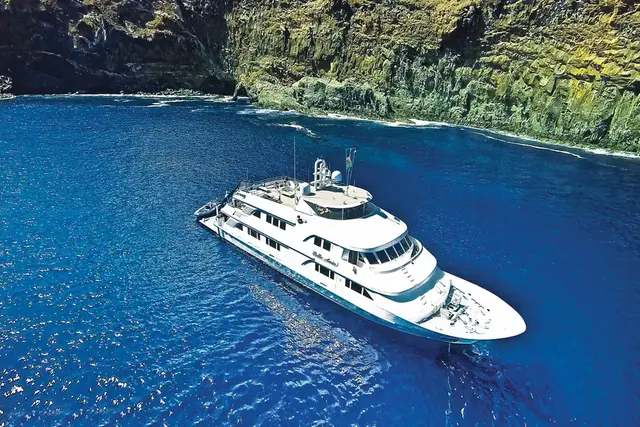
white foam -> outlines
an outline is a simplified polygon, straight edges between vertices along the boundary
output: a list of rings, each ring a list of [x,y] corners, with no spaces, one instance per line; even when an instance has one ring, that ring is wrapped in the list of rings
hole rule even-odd
[[[407,128],[414,127],[416,126],[409,123],[404,122],[400,122],[394,121],[396,122],[384,121],[380,121],[376,120],[375,122],[383,126],[401,128]]]
[[[534,138],[518,135],[503,131],[496,131],[467,126],[462,126],[460,127],[482,131],[477,134],[487,137],[491,137],[487,134],[491,133],[533,142],[533,143],[553,147],[564,148],[563,144],[539,140]],[[633,158],[640,158],[640,155],[634,153],[615,151],[603,148],[596,148],[580,145],[575,145],[570,147],[572,148],[598,155],[612,156],[616,157]],[[492,138],[502,141],[514,144],[523,145],[515,142],[511,142],[497,138]],[[544,149],[544,147],[535,146],[541,149]],[[572,155],[579,156],[574,153],[569,153]],[[562,150],[558,150],[558,151],[568,153]],[[557,151],[555,150],[551,149],[553,151]]]
[[[545,149],[582,158],[580,155],[568,151],[515,142],[512,142],[488,135],[490,133],[506,136],[532,142],[551,147],[565,147],[561,144],[544,141],[529,137],[513,134],[508,132],[491,130],[472,126],[433,121],[427,121],[415,119],[409,119],[413,123],[404,122],[376,120],[334,113],[329,113],[325,115],[315,114],[312,117],[342,120],[367,121],[390,127],[414,127],[423,128],[456,127],[466,129],[480,131],[482,136],[517,145],[520,145],[544,150]],[[640,158],[640,155],[634,153],[615,151],[602,148],[595,148],[579,145],[570,147],[594,154],[628,158]]]
[[[171,106],[170,105],[170,104],[164,101],[159,101],[161,102],[155,102],[149,105],[143,106],[144,108],[165,107]]]
[[[301,115],[301,113],[295,111],[289,110],[278,110],[263,108],[257,108],[252,106],[248,106],[247,108],[237,111],[237,114],[242,115],[268,115],[289,116],[293,115],[296,116]]]
[[[619,157],[632,158],[636,159],[640,158],[640,155],[632,153],[621,152],[617,151],[612,151],[607,149],[601,148],[579,147],[579,148],[594,154],[602,155]]]
[[[531,144],[521,143],[507,140],[489,135],[481,134],[483,133],[475,133],[484,137],[513,145],[517,145],[542,150],[550,151],[570,155],[584,160],[584,157],[572,152],[563,150],[554,149],[549,147],[545,147]]]
[[[294,129],[307,135],[313,138],[316,138],[317,136],[314,132],[307,128],[299,124],[294,122],[295,123],[278,123],[277,126],[282,127],[286,127]]]
[[[412,119],[408,122],[400,121],[392,121],[376,120],[375,122],[381,125],[390,127],[405,128],[421,128],[419,129],[431,128],[454,127],[454,125],[449,124],[442,122],[428,121]]]
[[[236,114],[243,115],[261,115],[275,113],[279,112],[277,110],[273,110],[260,108],[255,108],[251,107],[246,109],[240,110]]]
[[[326,117],[331,118],[339,120],[345,120],[364,121],[373,121],[370,119],[363,118],[361,117],[353,116],[338,114],[330,113],[326,115],[328,116]]]
[[[301,131],[307,131],[309,130],[299,124],[293,123],[280,123],[276,125],[282,127],[287,127],[295,129]]]
[[[216,97],[209,96],[201,98],[203,101],[215,103],[231,103],[235,102],[232,96],[220,96]]]
[[[410,121],[414,123],[416,126],[429,127],[455,127],[456,125],[444,122],[433,121],[429,121],[414,119],[410,119]]]

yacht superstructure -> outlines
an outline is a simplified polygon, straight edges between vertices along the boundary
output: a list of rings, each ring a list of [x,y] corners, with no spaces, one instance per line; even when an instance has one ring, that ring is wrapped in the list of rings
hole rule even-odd
[[[410,236],[405,222],[372,203],[372,195],[365,189],[342,183],[342,172],[329,170],[323,158],[315,162],[312,182],[305,182],[287,177],[280,177],[254,182],[243,182],[220,202],[206,205],[196,212],[197,221],[220,237],[269,265],[286,276],[366,318],[406,333],[447,342],[463,343],[512,337],[524,333],[526,326],[521,316],[499,297],[476,285],[439,269],[435,257],[416,239]]]

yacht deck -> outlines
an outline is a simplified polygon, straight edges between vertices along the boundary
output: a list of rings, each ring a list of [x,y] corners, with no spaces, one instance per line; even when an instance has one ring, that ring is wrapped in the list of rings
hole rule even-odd
[[[332,208],[342,208],[358,206],[364,204],[372,199],[372,195],[367,191],[361,188],[353,186],[335,185],[331,185],[315,191],[303,196],[303,200],[309,201],[323,207]],[[238,188],[254,195],[276,202],[295,209],[296,201],[296,192],[295,183],[300,181],[287,177],[279,177],[256,182],[245,182]]]
[[[324,207],[331,207],[340,208],[356,206],[363,204],[372,199],[371,194],[365,190],[361,188],[353,186],[343,186],[332,185],[332,186],[323,188],[303,197],[304,200],[310,201]]]

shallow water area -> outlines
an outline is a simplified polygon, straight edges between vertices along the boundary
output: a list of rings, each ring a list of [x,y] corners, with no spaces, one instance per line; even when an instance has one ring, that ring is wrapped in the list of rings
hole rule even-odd
[[[191,423],[258,425],[360,424],[395,425],[640,425],[640,356],[638,269],[640,261],[640,161],[560,148],[542,149],[528,141],[436,124],[394,126],[342,117],[319,118],[197,98],[77,96],[69,97],[17,97],[0,104],[0,425]],[[355,183],[372,192],[376,203],[406,221],[411,232],[438,258],[441,267],[491,290],[516,308],[527,322],[528,332],[514,339],[457,347],[405,336],[365,320],[300,287],[197,226],[190,215],[208,200],[219,197],[243,179],[291,174],[295,137],[299,177],[307,178],[316,156],[324,156],[334,168],[344,169],[344,148],[358,146],[354,172]]]

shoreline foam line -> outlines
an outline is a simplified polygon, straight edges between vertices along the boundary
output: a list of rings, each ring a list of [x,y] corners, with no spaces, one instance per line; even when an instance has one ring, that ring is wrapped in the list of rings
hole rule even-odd
[[[409,119],[410,122],[378,120],[334,113],[305,113],[294,110],[283,110],[267,109],[237,101],[233,101],[230,96],[216,95],[181,95],[147,94],[72,94],[15,95],[14,98],[21,97],[43,97],[47,98],[62,97],[99,97],[146,98],[150,99],[157,98],[190,98],[196,100],[236,103],[258,110],[255,114],[276,113],[303,115],[310,117],[341,120],[365,121],[393,127],[400,127],[402,123],[406,123],[406,127],[425,128],[432,128],[439,126],[473,130],[479,131],[488,137],[487,133],[530,141],[545,146],[582,150],[591,154],[632,159],[640,159],[640,154],[621,151],[613,151],[606,148],[581,146],[541,140],[527,136],[519,135],[504,131],[487,129],[472,126],[433,121],[425,121],[417,119]],[[501,141],[517,145],[529,146],[544,149],[537,146],[498,139]],[[567,154],[561,150],[551,150]],[[573,152],[572,155],[579,156]]]
[[[515,145],[526,147],[530,147],[536,149],[550,151],[570,155],[578,158],[587,160],[586,158],[581,156],[578,154],[567,151],[555,149],[548,147],[539,146],[531,144],[522,143],[511,141],[496,137],[482,134],[483,133],[473,132],[479,135],[484,136],[484,137],[498,141],[510,144]]]

